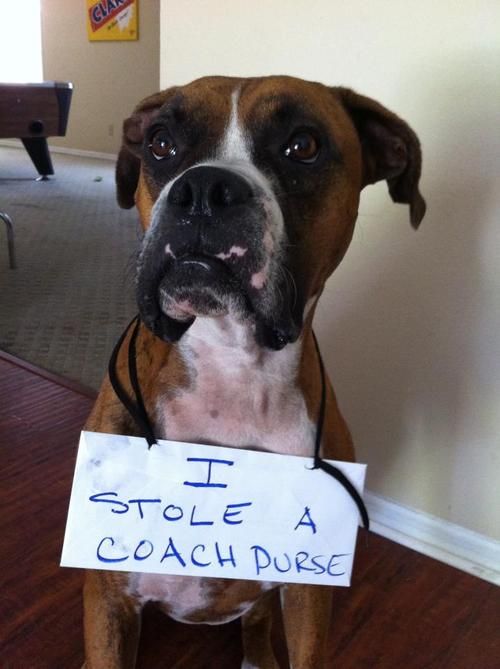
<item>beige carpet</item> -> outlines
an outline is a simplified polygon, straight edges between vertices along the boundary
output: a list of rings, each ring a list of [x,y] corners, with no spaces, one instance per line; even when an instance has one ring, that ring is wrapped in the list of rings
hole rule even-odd
[[[110,161],[82,158],[52,153],[55,175],[47,182],[35,182],[36,173],[24,149],[0,147],[0,210],[8,213],[14,222],[17,269],[9,269],[5,226],[0,219],[0,348],[40,366],[95,388],[99,387],[114,342],[135,312],[134,287],[134,265],[139,242],[136,210],[122,211],[116,203],[114,192],[114,164]]]

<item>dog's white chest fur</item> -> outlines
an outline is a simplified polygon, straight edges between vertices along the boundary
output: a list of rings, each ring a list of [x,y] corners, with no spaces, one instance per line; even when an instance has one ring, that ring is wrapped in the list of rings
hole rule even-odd
[[[174,576],[144,573],[131,573],[129,577],[129,593],[138,598],[140,606],[149,601],[155,601],[171,617],[180,622],[195,624],[222,624],[235,619],[246,613],[263,593],[277,585],[269,582],[240,581],[227,579],[209,579],[190,576]]]
[[[189,385],[171,398],[159,400],[157,408],[161,431],[166,437],[174,440],[213,444],[242,448],[255,448],[284,454],[313,455],[314,427],[308,416],[304,399],[297,385],[296,377],[300,352],[300,341],[277,352],[258,348],[249,326],[235,323],[228,317],[216,319],[198,319],[182,339],[181,349],[189,374]]]

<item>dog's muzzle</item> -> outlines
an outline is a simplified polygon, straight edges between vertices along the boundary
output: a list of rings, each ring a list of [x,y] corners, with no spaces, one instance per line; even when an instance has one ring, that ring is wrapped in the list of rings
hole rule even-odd
[[[167,341],[177,341],[197,317],[231,314],[238,319],[254,318],[256,338],[259,344],[277,349],[298,338],[302,324],[302,313],[298,308],[294,284],[283,266],[283,225],[274,212],[280,211],[274,197],[242,172],[212,165],[201,165],[188,170],[164,188],[153,209],[151,225],[145,237],[138,264],[137,287],[139,310],[144,323],[158,336]]]

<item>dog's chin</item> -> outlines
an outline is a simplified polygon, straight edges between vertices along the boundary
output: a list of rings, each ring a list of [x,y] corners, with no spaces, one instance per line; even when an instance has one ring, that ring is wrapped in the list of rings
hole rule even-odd
[[[236,278],[228,269],[222,261],[213,258],[195,257],[188,257],[176,262],[165,274],[158,285],[158,300],[161,311],[168,317],[180,321],[190,321],[197,317],[215,317],[229,314],[239,319],[249,315],[250,309],[243,291]]]
[[[249,294],[240,283],[238,279],[221,260],[199,257],[187,257],[171,264],[157,282],[145,293],[139,294],[139,308],[143,322],[155,335],[168,342],[176,342],[187,330],[196,318],[218,317],[228,315],[238,322],[249,321],[254,327],[256,341],[261,346],[277,350],[296,340],[300,334],[301,322],[297,323],[283,301],[272,309],[266,309],[269,298],[262,304],[259,297]]]
[[[223,282],[214,282],[195,285],[178,285],[172,286],[168,280],[163,280],[160,285],[158,291],[158,298],[160,309],[165,316],[180,322],[189,322],[198,317],[217,317],[229,315],[239,322],[251,317],[251,310],[244,295],[232,286]]]

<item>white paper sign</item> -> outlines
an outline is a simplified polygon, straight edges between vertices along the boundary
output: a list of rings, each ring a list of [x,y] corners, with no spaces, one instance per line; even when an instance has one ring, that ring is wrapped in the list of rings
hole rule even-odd
[[[150,449],[143,438],[82,432],[75,471],[61,562],[61,566],[127,571],[349,586],[359,517],[356,505],[342,486],[324,471],[312,469],[312,458],[280,455],[271,453],[161,440]],[[364,486],[366,465],[329,461],[344,472],[361,494]]]

